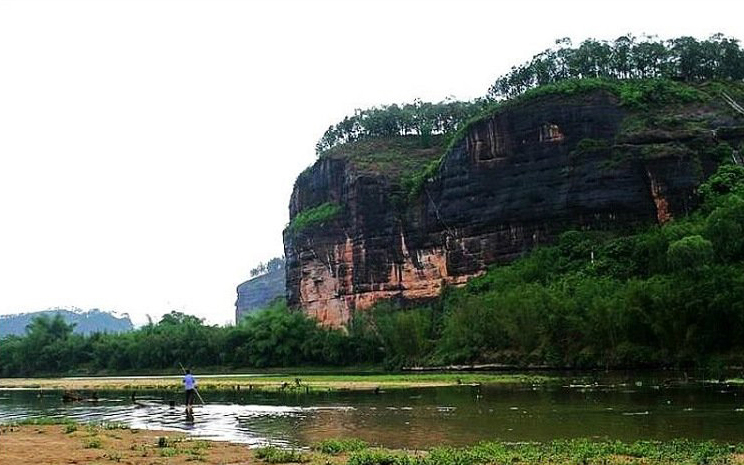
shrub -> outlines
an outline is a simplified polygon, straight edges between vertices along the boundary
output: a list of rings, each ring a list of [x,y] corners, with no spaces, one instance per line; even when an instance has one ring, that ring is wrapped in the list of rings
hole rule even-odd
[[[412,465],[416,462],[412,457],[402,452],[395,452],[383,449],[366,449],[356,452],[351,455],[346,465]]]
[[[361,440],[352,438],[353,439],[325,439],[313,445],[313,449],[323,453],[334,455],[346,452],[354,452],[366,449],[368,446],[367,442]]]
[[[95,437],[89,439],[84,442],[84,448],[89,449],[99,449],[102,447],[102,443],[100,439],[100,438]]]
[[[266,446],[255,449],[256,457],[268,463],[302,463],[307,462],[311,459],[307,455],[295,449],[285,449],[274,446]]]
[[[340,205],[331,202],[327,202],[320,205],[302,211],[298,213],[288,226],[288,230],[293,233],[297,234],[310,227],[321,224],[334,219],[342,213],[343,209]]]
[[[694,235],[685,237],[670,244],[667,255],[670,266],[674,269],[680,271],[688,271],[695,270],[711,262],[713,257],[713,246],[711,242],[699,235]]]

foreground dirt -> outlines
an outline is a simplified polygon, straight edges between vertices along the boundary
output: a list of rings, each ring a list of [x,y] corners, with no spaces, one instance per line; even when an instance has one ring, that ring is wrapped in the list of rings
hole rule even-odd
[[[256,458],[256,449],[251,449],[246,445],[226,442],[201,440],[178,433],[162,431],[140,430],[125,428],[107,428],[102,426],[76,424],[64,425],[0,425],[0,465],[60,465],[83,464],[88,465],[116,463],[131,465],[179,465],[195,463],[222,465],[261,464],[267,461]],[[305,465],[339,465],[345,462],[347,455],[332,456],[318,452],[304,451],[302,455]]]
[[[69,431],[70,427],[63,425],[0,426],[0,465],[23,465],[90,464],[117,463],[137,465],[182,464],[197,462],[207,464],[239,464],[256,463],[253,453],[246,445],[190,439],[178,434],[140,430],[120,429],[108,430],[100,427],[80,426],[74,431]]]

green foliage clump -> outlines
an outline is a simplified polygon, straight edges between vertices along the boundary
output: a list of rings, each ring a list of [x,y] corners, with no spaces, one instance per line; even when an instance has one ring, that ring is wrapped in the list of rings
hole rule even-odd
[[[327,202],[320,205],[301,211],[293,218],[288,227],[288,230],[295,234],[315,225],[321,225],[326,222],[334,219],[342,213],[343,209],[341,205],[331,202]]]
[[[706,95],[691,85],[666,79],[658,79],[623,81],[618,82],[614,90],[620,98],[621,104],[629,108],[640,109],[646,109],[650,107],[672,104],[688,103],[698,101],[702,101],[706,99]]]
[[[84,441],[83,446],[84,448],[89,449],[99,449],[102,447],[102,443],[100,439],[101,438],[94,437]]]
[[[373,448],[354,452],[348,459],[347,465],[413,465],[417,460],[404,452]]]
[[[717,206],[719,202],[726,202],[730,200],[729,194],[732,194],[740,198],[744,198],[744,170],[741,166],[723,164],[719,170],[700,186],[699,192],[703,199],[704,203],[704,207],[713,208]]]
[[[302,452],[295,449],[285,449],[274,446],[266,446],[255,449],[256,457],[267,463],[304,463],[310,461],[310,457]]]
[[[349,452],[354,452],[366,449],[368,446],[367,442],[354,438],[346,439],[340,438],[324,439],[313,445],[313,449],[322,453],[333,455]]]
[[[702,266],[709,264],[712,260],[713,256],[713,246],[711,242],[699,235],[692,235],[683,238],[670,244],[667,253],[667,258],[671,269],[682,272],[683,271],[697,270]]]
[[[426,183],[435,178],[442,163],[443,156],[429,162],[420,170],[412,174],[403,180],[403,187],[406,192],[409,200],[410,199],[414,198],[420,194]]]
[[[75,421],[69,418],[61,417],[53,417],[42,416],[38,417],[34,417],[26,418],[10,423],[13,425],[61,425],[76,426],[77,424]]]

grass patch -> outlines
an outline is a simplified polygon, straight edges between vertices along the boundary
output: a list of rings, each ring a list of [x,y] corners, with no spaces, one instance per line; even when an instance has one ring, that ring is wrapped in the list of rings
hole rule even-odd
[[[317,389],[371,389],[377,386],[388,388],[402,388],[426,386],[439,386],[465,384],[544,384],[559,381],[557,377],[535,374],[489,373],[456,372],[444,373],[412,373],[356,375],[339,374],[333,375],[304,375],[300,373],[285,375],[270,375],[260,378],[253,378],[251,382],[256,389],[262,386],[272,389],[279,389],[286,383],[289,389],[305,390],[306,387]],[[224,385],[229,386],[231,382],[230,378],[223,378]],[[298,377],[302,385],[296,386],[295,381]]]
[[[179,451],[176,448],[172,447],[167,447],[159,449],[159,455],[162,457],[173,457],[177,455]]]
[[[368,443],[359,439],[351,438],[353,439],[334,438],[326,439],[313,444],[312,449],[326,454],[335,455],[348,452],[355,452],[363,450],[369,447]]]
[[[415,463],[421,463],[419,457],[414,457],[404,452],[387,450],[388,449],[366,449],[353,453],[348,460],[348,465],[412,465]],[[440,465],[449,465],[444,462],[431,462]],[[459,462],[464,465],[466,462]]]
[[[12,424],[17,426],[26,425],[63,425],[78,424],[73,420],[68,418],[60,417],[43,417],[36,417],[28,418],[12,422]]]
[[[256,458],[268,463],[304,463],[310,461],[309,456],[295,449],[285,449],[274,446],[266,446],[255,449]]]
[[[100,449],[102,446],[102,442],[100,438],[95,437],[87,439],[83,444],[84,449]]]
[[[740,444],[731,445],[712,442],[700,442],[684,440],[676,440],[664,442],[652,441],[640,441],[629,443],[617,441],[593,441],[585,439],[559,440],[542,443],[525,443],[483,442],[470,447],[445,447],[435,448],[425,454],[381,449],[367,449],[353,453],[348,460],[348,465],[443,465],[488,464],[528,464],[549,463],[558,465],[579,464],[605,464],[642,463],[647,465],[662,464],[723,464],[732,463],[735,454],[741,454],[744,445]]]
[[[63,430],[64,433],[66,434],[70,434],[78,430],[77,424],[71,423],[72,424],[67,424]]]
[[[431,139],[431,143],[427,146],[422,145],[420,136],[376,137],[340,145],[323,153],[320,158],[334,158],[348,160],[351,165],[360,172],[368,174],[381,174],[386,176],[394,182],[401,183],[403,179],[409,177],[424,168],[427,164],[440,158],[445,147],[446,136],[442,135],[433,135]]]
[[[337,217],[342,213],[343,209],[338,203],[327,202],[317,206],[301,211],[293,218],[288,227],[291,233],[296,234],[312,226],[320,225]]]

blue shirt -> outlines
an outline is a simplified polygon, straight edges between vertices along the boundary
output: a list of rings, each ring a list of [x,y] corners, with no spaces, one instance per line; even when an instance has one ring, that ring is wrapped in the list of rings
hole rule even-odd
[[[188,374],[184,376],[183,382],[186,390],[194,389],[194,388],[196,384],[196,379],[190,374]]]

